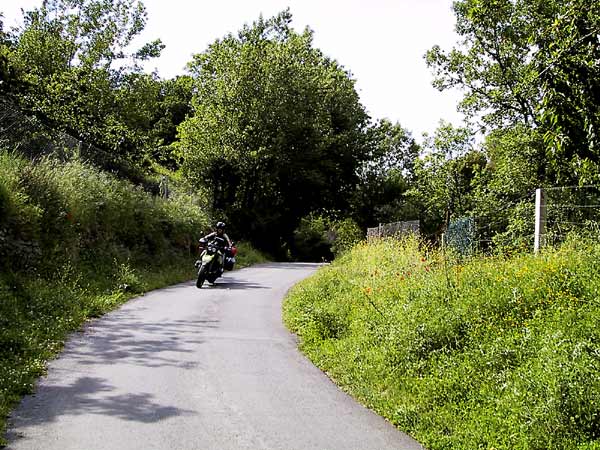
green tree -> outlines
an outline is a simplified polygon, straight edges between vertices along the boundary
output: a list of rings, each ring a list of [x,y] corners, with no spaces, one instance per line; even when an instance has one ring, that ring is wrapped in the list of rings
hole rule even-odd
[[[163,44],[157,41],[147,44],[133,54],[127,54],[125,50],[136,36],[143,30],[146,20],[146,12],[143,3],[138,0],[45,0],[41,7],[26,13],[24,29],[19,38],[19,46],[20,60],[32,68],[31,72],[43,75],[47,75],[66,70],[74,65],[88,69],[99,68],[109,69],[117,63],[131,57],[138,57],[142,59],[159,54]]]
[[[179,128],[184,172],[187,178],[211,188],[215,213],[228,217],[237,231],[246,234],[262,247],[275,252],[281,247],[278,236],[289,242],[301,217],[320,209],[347,210],[349,196],[357,182],[357,169],[366,156],[365,131],[368,118],[359,100],[350,75],[336,62],[326,57],[313,46],[312,32],[307,29],[301,34],[291,28],[291,14],[286,11],[268,20],[261,18],[250,26],[246,26],[235,36],[231,34],[211,44],[205,52],[195,56],[189,67],[195,80],[193,104],[194,113]]]
[[[457,86],[466,92],[460,107],[472,118],[481,117],[483,126],[494,129],[507,128],[520,124],[541,129],[546,141],[547,162],[556,183],[590,182],[598,179],[600,113],[600,66],[596,63],[600,58],[598,35],[600,28],[600,3],[583,0],[552,1],[542,0],[461,0],[454,3],[457,24],[456,29],[461,38],[460,46],[446,53],[436,46],[427,53],[427,61],[436,76],[434,85],[442,90]]]
[[[4,96],[10,96],[14,90],[18,88],[19,84],[19,76],[15,68],[11,63],[11,57],[13,49],[13,44],[11,34],[4,31],[3,16],[0,12],[0,93]]]
[[[509,0],[460,0],[453,3],[457,21],[456,30],[461,38],[459,47],[445,53],[439,46],[433,47],[426,55],[427,64],[434,72],[434,86],[441,90],[457,87],[463,89],[465,93],[459,108],[469,117],[476,117],[481,114],[484,126],[496,128],[521,122],[532,125],[537,118],[537,105],[542,96],[539,85],[536,81],[538,74],[535,63],[531,60],[531,46],[528,33],[533,25],[528,22],[528,0],[513,1]]]
[[[487,162],[485,155],[474,149],[472,133],[466,128],[457,128],[447,123],[442,122],[433,136],[426,139],[422,158],[418,159],[415,166],[415,181],[409,195],[415,199],[421,207],[421,217],[422,227],[426,233],[436,233],[447,228],[452,219],[472,211],[474,206],[473,199],[474,181]]]
[[[532,129],[523,124],[512,128],[495,130],[486,137],[482,149],[488,162],[478,173],[474,182],[473,199],[475,216],[479,217],[478,230],[479,238],[487,242],[492,240],[503,248],[510,247],[518,247],[525,244],[530,248],[529,242],[533,236],[533,219],[534,192],[536,188],[546,185],[549,178],[544,139],[538,130]]]
[[[354,220],[348,217],[342,219],[336,218],[336,214],[325,215],[321,214],[312,213],[301,219],[298,226],[294,231],[294,236],[292,248],[293,256],[304,261],[317,261],[330,260],[341,255],[352,248],[356,244],[364,239],[365,233]]]
[[[542,33],[534,34],[533,45],[539,48],[534,57],[539,69],[539,77],[544,95],[540,113],[546,140],[549,148],[549,162],[558,182],[565,184],[575,182],[590,184],[600,182],[600,63],[600,3],[581,0],[572,0],[565,2],[557,2],[547,20]]]
[[[179,165],[176,148],[173,144],[178,141],[177,132],[177,128],[192,112],[191,100],[193,95],[193,77],[186,75],[182,75],[169,80],[162,80],[160,84],[160,92],[158,100],[158,104],[151,130],[150,131],[152,143],[151,158],[171,169],[177,169]]]
[[[146,14],[143,4],[136,0],[47,0],[41,7],[25,13],[23,28],[15,33],[13,49],[9,57],[10,67],[19,73],[22,85],[14,94],[23,108],[35,114],[55,128],[61,129],[81,139],[112,153],[140,160],[147,141],[145,137],[159,88],[154,76],[142,74],[137,61],[158,55],[163,46],[159,41],[150,42],[130,55],[125,50],[144,27]]]
[[[367,134],[368,138],[368,157],[359,170],[359,182],[353,194],[352,206],[354,218],[364,227],[372,226],[381,223],[405,220],[412,220],[419,215],[411,198],[405,195],[414,180],[415,163],[418,157],[420,148],[407,130],[397,123],[393,125],[389,120],[385,119],[370,126]]]
[[[8,37],[4,31],[3,22],[3,16],[0,12],[0,91],[3,91],[9,77],[8,54],[9,50],[8,41]]]

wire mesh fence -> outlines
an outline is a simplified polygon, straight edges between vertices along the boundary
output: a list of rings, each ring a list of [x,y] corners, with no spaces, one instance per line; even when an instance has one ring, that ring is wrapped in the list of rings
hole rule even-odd
[[[451,221],[444,235],[443,245],[447,245],[456,249],[460,254],[469,255],[473,254],[477,248],[477,231],[474,217],[464,217]]]
[[[414,220],[412,221],[404,221],[382,224],[377,227],[369,228],[367,230],[367,239],[386,237],[397,237],[404,236],[408,234],[419,234],[420,222],[419,220]]]
[[[593,186],[569,186],[545,189],[546,201],[545,233],[544,240],[546,245],[556,245],[562,242],[571,235],[576,234],[582,237],[598,237],[600,228],[600,186]]]
[[[498,201],[493,203],[487,213],[456,218],[451,221],[444,231],[435,237],[442,246],[449,247],[463,255],[488,254],[500,249],[534,250],[536,206],[535,190],[509,201]],[[600,186],[590,185],[588,186],[576,186],[556,187],[545,189],[544,209],[543,245],[558,246],[570,237],[600,239]],[[369,228],[367,237],[402,235],[402,233],[385,232],[394,228],[395,224],[382,224],[375,228]],[[413,223],[417,225],[411,232],[418,233],[418,221],[397,223]]]

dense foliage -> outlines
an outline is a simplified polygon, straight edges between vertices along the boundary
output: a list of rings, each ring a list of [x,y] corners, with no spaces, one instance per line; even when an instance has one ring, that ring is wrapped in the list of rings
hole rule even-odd
[[[435,46],[426,57],[436,76],[435,85],[442,90],[451,87],[460,87],[466,91],[461,107],[470,117],[483,116],[483,123],[487,129],[502,129],[521,124],[526,125],[532,133],[540,134],[545,140],[546,175],[551,182],[588,184],[598,182],[598,161],[599,157],[598,136],[600,129],[599,65],[600,51],[598,32],[600,28],[600,4],[583,0],[556,1],[524,0],[496,0],[492,1],[463,0],[453,3],[457,19],[456,30],[462,39],[461,46],[447,53]]]
[[[143,4],[136,0],[54,0],[43,2],[42,6],[25,14],[22,29],[6,34],[0,39],[2,83],[0,87],[2,94],[18,104],[26,113],[34,115],[54,129],[62,130],[82,141],[94,145],[113,158],[123,158],[142,166],[150,157],[169,163],[172,159],[170,153],[160,148],[175,141],[175,126],[183,120],[188,111],[191,92],[184,76],[171,80],[160,80],[157,75],[143,73],[139,62],[159,55],[163,46],[158,39],[133,52],[126,51],[145,25],[146,13]],[[108,165],[107,155],[96,158],[101,165]]]
[[[292,246],[293,254],[299,259],[305,261],[330,261],[334,258],[340,256],[344,253],[349,250],[356,244],[363,240],[363,232],[357,223],[350,218],[340,219],[335,219],[327,216],[315,214],[311,214],[302,218],[299,225],[294,232],[294,238]]]
[[[284,314],[287,325],[300,336],[302,350],[346,390],[413,436],[428,449],[591,449],[599,446],[600,357],[598,353],[600,268],[600,245],[572,243],[540,256],[522,255],[511,258],[456,260],[438,252],[422,248],[413,240],[402,242],[391,240],[361,245],[292,290],[284,305]]]
[[[350,218],[362,228],[387,222],[420,219],[423,232],[435,241],[456,217],[473,216],[486,225],[478,237],[502,249],[527,243],[530,230],[523,221],[535,187],[598,182],[599,75],[598,4],[575,0],[565,2],[532,0],[459,0],[454,5],[460,42],[450,52],[434,46],[426,56],[438,89],[461,88],[466,95],[460,106],[478,131],[476,145],[473,132],[444,123],[420,144],[400,124],[369,118],[361,105],[349,71],[314,47],[312,30],[295,31],[289,9],[271,18],[257,20],[199,50],[188,66],[189,73],[167,81],[143,72],[140,61],[160,55],[163,45],[158,39],[133,50],[130,45],[146,24],[146,11],[139,0],[54,0],[26,13],[21,30],[0,30],[0,91],[42,121],[100,149],[94,154],[99,166],[112,170],[121,167],[106,161],[118,156],[146,169],[166,168],[183,176],[194,189],[209,193],[212,211],[232,225],[234,233],[284,257],[294,249],[294,236],[303,218],[315,213],[331,219]],[[135,181],[131,171],[120,171]]]
[[[420,216],[420,207],[408,194],[409,189],[417,182],[415,167],[418,162],[419,153],[421,149],[409,132],[397,123],[393,125],[388,119],[383,119],[371,125],[367,131],[367,160],[363,162],[358,171],[359,181],[354,190],[351,201],[351,214],[354,220],[364,227],[382,223],[414,219]]]
[[[61,164],[48,159],[35,164],[2,151],[0,155],[0,231],[2,238],[0,245],[0,265],[3,269],[33,273],[50,276],[58,265],[85,261],[94,262],[104,258],[109,260],[118,255],[137,254],[151,257],[179,251],[188,252],[200,230],[209,228],[208,216],[192,198],[178,193],[168,200],[152,197],[124,181],[77,162]]]
[[[291,28],[291,13],[284,12],[269,20],[262,19],[242,29],[237,36],[229,35],[211,44],[207,51],[195,56],[189,67],[194,79],[193,115],[180,125],[183,171],[188,178],[208,186],[212,194],[214,211],[224,214],[236,230],[246,234],[261,246],[278,253],[282,243],[288,243],[301,217],[318,209],[348,209],[349,199],[357,181],[357,167],[366,158],[364,130],[368,121],[349,74],[335,62],[313,47],[311,30],[299,34]]]

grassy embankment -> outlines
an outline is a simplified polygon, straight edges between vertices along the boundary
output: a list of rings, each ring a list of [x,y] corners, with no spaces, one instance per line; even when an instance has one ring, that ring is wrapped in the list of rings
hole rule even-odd
[[[441,253],[421,249],[416,241],[399,242],[390,240],[361,245],[292,290],[284,304],[284,317],[289,328],[301,337],[301,349],[342,388],[413,436],[430,450],[451,449],[600,449],[600,244],[571,243],[537,257],[526,254],[505,258],[492,257],[450,262]]]
[[[0,151],[0,442],[1,446],[6,415],[23,394],[30,392],[35,378],[44,372],[46,361],[56,355],[68,333],[78,328],[86,319],[100,315],[116,307],[135,295],[194,277],[194,246],[199,235],[210,228],[208,216],[190,196],[180,194],[169,200],[153,197],[129,183],[80,163],[60,164],[45,160],[34,164],[5,151]],[[242,242],[238,259],[239,267],[260,261],[263,256]]]

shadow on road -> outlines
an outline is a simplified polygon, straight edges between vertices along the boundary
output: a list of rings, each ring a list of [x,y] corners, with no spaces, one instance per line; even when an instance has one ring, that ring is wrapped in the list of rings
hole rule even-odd
[[[254,268],[282,269],[291,269],[295,270],[302,269],[317,269],[324,266],[329,265],[329,263],[315,263],[293,262],[287,263],[263,263],[252,266]]]
[[[86,365],[100,365],[108,363],[117,363],[133,364],[151,368],[168,366],[189,369],[198,367],[199,362],[194,360],[191,356],[196,346],[205,343],[200,337],[205,329],[218,328],[218,320],[174,320],[148,323],[134,318],[125,313],[118,313],[107,320],[101,319],[94,323],[81,335],[68,344],[69,356]],[[190,354],[190,358],[186,358],[186,354]]]
[[[226,278],[217,280],[216,284],[212,285],[206,282],[202,289],[228,289],[237,290],[260,289],[272,289],[272,287],[259,284],[244,280],[233,278],[228,277]]]
[[[245,271],[258,268],[286,270],[311,269],[316,269],[328,265],[328,263],[312,263],[292,262],[288,263],[260,263],[247,268],[236,270],[232,272],[226,272],[223,278],[219,278],[213,287],[206,281],[202,289],[210,288],[215,289],[234,289],[238,290],[251,289],[272,289],[271,286],[261,284],[236,276],[237,274],[241,274]],[[160,292],[166,293],[173,292],[183,288],[184,289],[195,285],[195,279],[169,287],[160,289]]]
[[[22,435],[17,430],[55,421],[58,417],[66,415],[74,416],[82,414],[92,414],[112,416],[124,420],[145,423],[154,423],[171,417],[196,414],[193,411],[162,405],[154,401],[154,396],[146,393],[110,394],[115,388],[107,383],[104,379],[86,376],[78,379],[71,385],[61,386],[46,385],[41,387],[35,397],[29,396],[25,398],[17,416],[10,420],[12,426],[6,436],[10,442],[17,439]],[[44,401],[44,414],[39,414],[34,405]]]
[[[272,289],[272,287],[260,284],[240,278],[229,275],[225,275],[224,277],[217,280],[215,285],[211,285],[207,282],[205,282],[202,289],[211,288],[236,289],[240,290],[249,289]],[[169,288],[163,288],[159,290],[164,293],[177,291],[178,289],[191,287],[195,287],[195,279]]]

